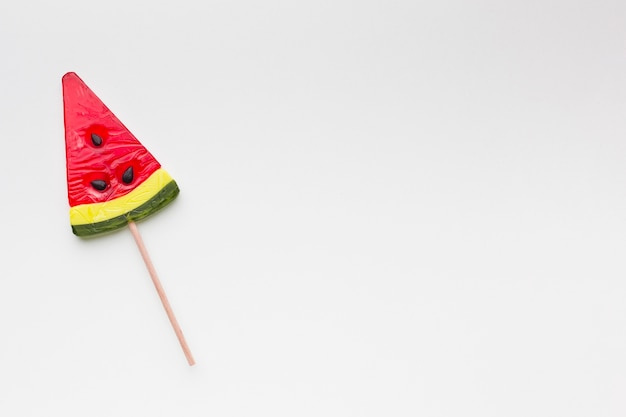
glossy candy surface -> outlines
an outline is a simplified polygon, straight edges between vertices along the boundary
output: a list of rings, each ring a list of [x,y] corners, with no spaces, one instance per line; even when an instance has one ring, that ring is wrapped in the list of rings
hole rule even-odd
[[[112,231],[126,226],[128,222],[142,219],[154,213],[168,204],[178,195],[179,189],[176,183],[150,153],[76,74],[70,71],[62,79],[63,91],[68,197],[70,208],[70,222],[74,233],[79,236],[91,236]]]

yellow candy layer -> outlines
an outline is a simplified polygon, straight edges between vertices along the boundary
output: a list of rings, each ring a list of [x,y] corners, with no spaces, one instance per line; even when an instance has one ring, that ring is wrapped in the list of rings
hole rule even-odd
[[[160,168],[130,193],[112,200],[100,203],[85,204],[76,206],[70,208],[70,221],[71,225],[80,225],[96,223],[106,221],[125,214],[147,202],[172,180],[169,174],[164,170]]]

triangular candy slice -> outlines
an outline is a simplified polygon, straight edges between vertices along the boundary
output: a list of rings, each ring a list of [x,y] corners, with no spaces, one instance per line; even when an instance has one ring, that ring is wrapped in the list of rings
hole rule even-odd
[[[91,236],[112,231],[126,226],[129,221],[136,221],[151,215],[171,202],[180,193],[177,184],[150,153],[76,74],[71,72],[64,75],[62,80],[63,90],[68,196],[70,208],[70,221],[74,234],[81,236]]]

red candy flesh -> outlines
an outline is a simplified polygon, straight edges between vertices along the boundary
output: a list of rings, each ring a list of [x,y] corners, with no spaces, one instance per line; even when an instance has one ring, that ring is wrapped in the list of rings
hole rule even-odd
[[[68,197],[70,206],[102,202],[126,195],[160,168],[160,164],[82,80],[75,73],[69,72],[63,78],[64,115],[66,150]],[[133,168],[133,180],[126,184],[121,177],[129,167]],[[105,181],[107,187],[103,190],[98,190],[93,186],[92,181]]]

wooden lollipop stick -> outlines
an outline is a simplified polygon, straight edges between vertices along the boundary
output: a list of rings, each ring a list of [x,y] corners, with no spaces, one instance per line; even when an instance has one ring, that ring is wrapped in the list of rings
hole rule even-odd
[[[153,265],[147,251],[140,234],[135,223],[130,221],[128,225],[137,245],[148,270],[151,278],[172,326],[188,362],[189,366],[193,366],[195,362],[185,339],[182,331],[178,323]]]

